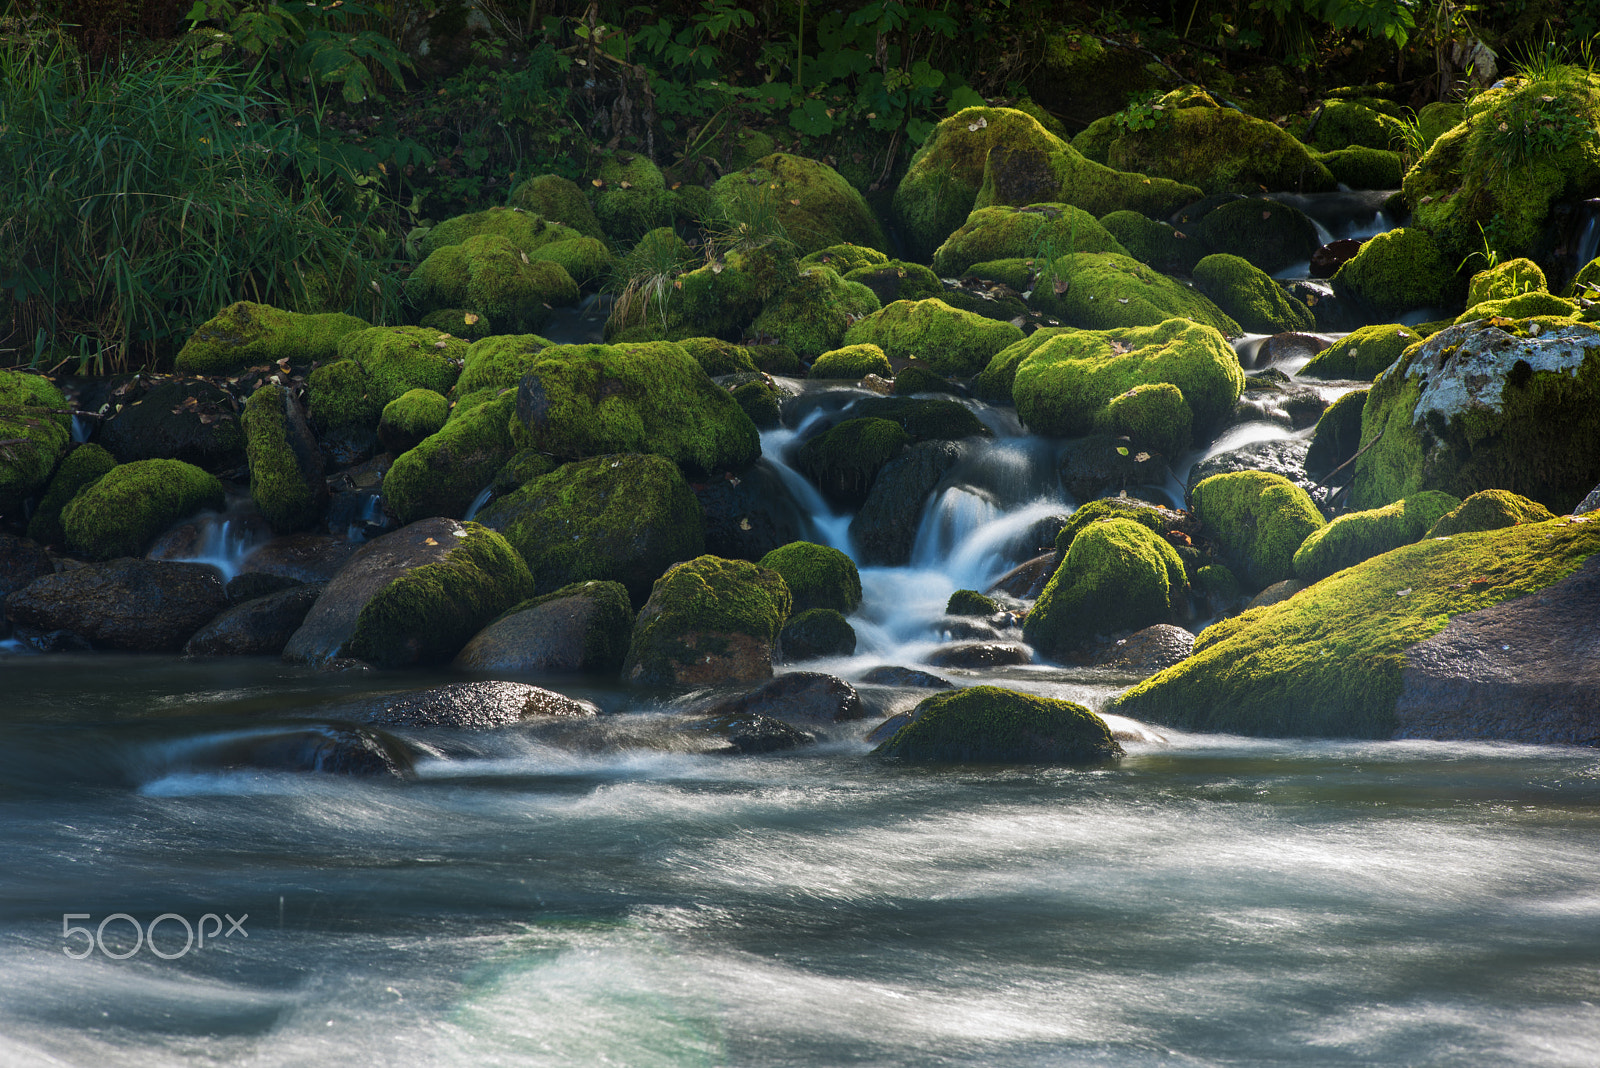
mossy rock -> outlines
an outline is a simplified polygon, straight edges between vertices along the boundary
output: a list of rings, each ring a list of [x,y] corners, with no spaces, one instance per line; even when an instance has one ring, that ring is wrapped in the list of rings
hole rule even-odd
[[[1295,575],[1306,582],[1314,582],[1374,556],[1420,540],[1438,520],[1461,504],[1459,499],[1438,491],[1424,491],[1381,508],[1343,514],[1309,535],[1294,554]]]
[[[69,451],[49,481],[48,488],[28,523],[27,537],[43,545],[59,544],[65,539],[60,520],[62,510],[80,491],[116,466],[116,459],[100,445],[85,443]]]
[[[927,266],[893,259],[885,264],[853,269],[844,275],[846,281],[862,284],[873,291],[883,307],[900,300],[914,301],[942,296],[946,290],[938,276]]]
[[[598,174],[599,185],[593,201],[594,214],[606,236],[614,246],[627,247],[652,230],[669,225],[673,216],[672,198],[660,168],[646,156],[632,152],[611,152],[602,159]]]
[[[1260,471],[1248,470],[1212,476],[1197,483],[1191,494],[1192,511],[1218,544],[1230,568],[1254,591],[1294,576],[1293,557],[1300,545],[1326,522],[1306,492],[1283,476]]]
[[[1164,273],[1189,274],[1197,262],[1211,251],[1202,238],[1185,230],[1181,231],[1168,222],[1152,219],[1138,211],[1120,210],[1107,214],[1099,220],[1102,227],[1119,242],[1130,256]]]
[[[1192,445],[1193,414],[1180,389],[1169,383],[1140,384],[1112,398],[1096,416],[1094,431],[1128,439],[1133,449],[1155,453],[1174,460]]]
[[[384,406],[411,390],[420,388],[446,393],[456,384],[469,343],[450,335],[419,327],[376,327],[349,334],[340,341],[339,359],[315,369],[309,377],[310,417],[316,429],[357,428],[376,429]]]
[[[551,262],[560,265],[580,288],[589,288],[606,279],[614,270],[616,262],[604,241],[595,237],[580,236],[545,244],[530,254],[530,260]]]
[[[1194,281],[1218,306],[1247,332],[1265,334],[1315,330],[1315,317],[1304,303],[1291,296],[1267,274],[1239,256],[1217,253],[1202,259],[1194,268]]]
[[[1005,610],[998,602],[974,590],[959,589],[954,591],[948,600],[945,610],[946,615],[962,617],[988,617]]]
[[[455,336],[473,342],[495,335],[493,323],[487,315],[464,308],[449,308],[436,310],[423,315],[418,322],[419,326]]]
[[[1242,257],[1264,272],[1272,274],[1298,264],[1306,264],[1321,243],[1315,224],[1307,215],[1292,206],[1269,198],[1253,197],[1229,200],[1205,212],[1192,229],[1211,251]]]
[[[61,511],[61,524],[68,549],[91,560],[105,560],[123,556],[142,556],[157,536],[175,522],[205,509],[220,510],[224,503],[224,488],[216,477],[191,464],[176,460],[150,459],[119,465],[82,489]]]
[[[1195,186],[1139,173],[1122,171],[1088,159],[1067,143],[1053,149],[1008,144],[996,146],[985,162],[983,183],[974,202],[975,209],[996,205],[1023,206],[1042,203],[1071,204],[1097,217],[1121,209],[1135,210],[1154,216],[1166,216],[1203,195]]]
[[[953,308],[942,300],[931,298],[923,301],[898,301],[852,325],[844,337],[848,344],[876,344],[891,359],[919,359],[937,373],[954,376],[972,375],[984,368],[997,353],[1023,338],[1019,327]]]
[[[596,457],[564,465],[546,475],[532,479],[516,491],[491,503],[479,516],[483,524],[502,533],[524,558],[539,588],[551,588],[591,579],[621,582],[636,604],[642,603],[654,581],[670,564],[704,552],[704,523],[700,506],[678,468],[658,455],[626,454]]]
[[[1054,548],[1061,553],[1067,552],[1078,533],[1090,525],[1106,519],[1116,518],[1134,521],[1159,536],[1184,526],[1184,514],[1134,497],[1119,496],[1093,499],[1076,508],[1054,538]]]
[[[895,396],[911,396],[928,393],[954,394],[958,391],[947,378],[916,362],[903,367],[894,375],[893,388]]]
[[[386,450],[398,454],[408,451],[444,427],[450,416],[450,402],[445,396],[432,390],[419,389],[409,391],[385,406],[381,414],[378,431],[380,441]]]
[[[1547,280],[1541,268],[1530,259],[1519,258],[1506,261],[1488,269],[1475,273],[1468,282],[1466,302],[1468,311],[1478,304],[1490,301],[1497,301],[1537,292],[1548,292]]]
[[[833,609],[846,615],[860,606],[862,595],[859,573],[853,561],[840,550],[810,542],[797,541],[770,551],[759,562],[760,566],[771,569],[782,576],[791,593],[794,612],[798,613],[817,608]]]
[[[1030,645],[1047,657],[1058,661],[1076,652],[1097,637],[1171,621],[1178,606],[1184,603],[1187,580],[1182,560],[1164,538],[1139,523],[1125,518],[1108,518],[1082,526],[1024,622],[1024,636]]]
[[[1333,99],[1324,102],[1316,124],[1313,142],[1317,147],[1330,151],[1358,147],[1374,150],[1389,150],[1403,139],[1404,124],[1394,117],[1351,100]]]
[[[1061,257],[1050,266],[1051,281],[1041,278],[1031,301],[1034,306],[1068,325],[1087,330],[1106,330],[1121,327],[1149,327],[1179,317],[1203,324],[1232,337],[1243,333],[1241,326],[1202,294],[1131,258],[1111,253],[1077,253]]]
[[[1454,263],[1483,250],[1486,242],[1503,258],[1533,255],[1541,249],[1554,205],[1588,195],[1600,185],[1600,156],[1591,133],[1600,123],[1600,75],[1577,66],[1551,68],[1546,77],[1511,79],[1476,96],[1466,107],[1467,120],[1440,135],[1405,177],[1401,190],[1413,213],[1410,225],[1431,232],[1445,262]]]
[[[747,168],[721,177],[711,188],[718,203],[728,210],[731,199],[753,195],[770,198],[770,206],[787,239],[795,244],[802,255],[845,244],[881,249],[889,247],[881,227],[861,194],[833,168],[822,162],[780,152],[763,157]],[[731,209],[733,218],[739,215],[737,209]]]
[[[1215,613],[1228,614],[1242,601],[1242,592],[1237,578],[1231,569],[1221,564],[1210,564],[1196,569],[1191,585],[1192,590],[1204,598]]]
[[[786,344],[776,343],[760,343],[745,346],[758,370],[775,375],[789,375],[798,373],[801,369],[801,361],[795,350]]]
[[[827,657],[846,657],[854,654],[858,638],[853,627],[839,611],[827,608],[814,608],[795,613],[785,625],[779,635],[779,647],[786,662],[794,662]]]
[[[467,308],[487,315],[504,331],[519,333],[537,330],[547,321],[551,308],[575,304],[579,298],[578,286],[565,269],[555,262],[531,259],[510,240],[496,234],[483,234],[435,250],[415,270],[405,283],[406,297],[421,315],[439,308]]]
[[[799,261],[799,267],[803,268],[816,265],[828,266],[842,276],[846,276],[852,271],[883,266],[889,262],[889,256],[875,248],[846,242],[822,248],[804,255]]]
[[[552,243],[576,239],[584,236],[574,228],[551,222],[541,215],[524,211],[518,207],[497,207],[453,217],[431,227],[421,238],[418,248],[425,260],[441,248],[462,244],[470,239],[490,235],[504,238],[518,251],[531,256],[539,249]]]
[[[645,310],[646,319],[660,318],[664,337],[671,339],[707,336],[726,340],[742,337],[761,308],[767,295],[780,281],[777,272],[769,279],[758,268],[766,263],[758,257],[732,252],[718,263],[707,263],[683,273],[671,281],[671,289],[664,290],[665,304],[655,303],[658,298],[651,298],[655,310]]]
[[[1442,308],[1455,303],[1462,289],[1455,269],[1432,237],[1421,229],[1408,226],[1379,234],[1363,243],[1356,255],[1341,265],[1331,281],[1337,296],[1383,315],[1392,315],[1424,308]]]
[[[787,346],[803,358],[813,358],[846,342],[850,323],[879,311],[880,305],[875,292],[860,283],[846,281],[828,267],[816,266],[803,270],[796,281],[766,303],[751,325],[753,331]]]
[[[1206,433],[1231,411],[1243,388],[1244,377],[1233,349],[1215,329],[1183,319],[1171,319],[1156,326],[1102,331],[1068,331],[1051,337],[1023,358],[1016,371],[1012,391],[1019,417],[1035,433],[1064,437],[1080,436],[1093,431],[1102,409],[1114,398],[1140,385],[1166,382],[1178,387],[1191,413],[1194,432]]]
[[[861,379],[872,373],[886,379],[892,377],[893,370],[887,357],[881,348],[874,344],[856,344],[829,351],[817,357],[809,371],[807,377],[817,379]]]
[[[709,556],[701,556],[671,568],[654,583],[649,599],[637,617],[623,672],[624,679],[638,684],[686,687],[728,681],[752,681],[770,677],[773,646],[790,613],[791,596],[781,576],[754,563]]]
[[[554,174],[544,174],[527,179],[515,187],[509,197],[510,206],[541,216],[545,219],[568,227],[587,237],[604,238],[604,232],[581,188],[570,179]]]
[[[514,388],[527,371],[553,343],[537,334],[497,335],[474,342],[465,350],[462,368],[452,393],[459,402],[469,394],[485,390],[497,391]]]
[[[1397,360],[1408,347],[1422,341],[1422,336],[1416,328],[1398,324],[1380,324],[1358,328],[1315,355],[1299,373],[1299,377],[1336,380],[1370,381]]]
[[[1072,331],[1064,327],[1045,327],[1037,330],[995,354],[985,368],[971,380],[971,388],[976,396],[992,403],[1013,404],[1013,386],[1017,369],[1030,354],[1053,337]]]
[[[515,411],[515,399],[507,396],[471,408],[396,458],[384,477],[382,494],[385,504],[404,526],[429,516],[462,517],[474,500],[516,452],[510,427]]]
[[[702,473],[746,467],[760,455],[759,432],[738,404],[679,346],[668,341],[642,344],[551,346],[527,368],[519,385],[513,439],[519,448],[531,447],[566,460],[617,452],[649,452],[667,457],[693,472]]]
[[[176,357],[173,368],[183,374],[227,375],[256,365],[276,364],[285,359],[298,366],[335,358],[340,338],[370,325],[357,317],[339,313],[302,314],[242,300],[228,306],[195,330]]]
[[[1041,271],[1047,271],[1049,262],[1029,257],[982,261],[972,264],[963,274],[963,279],[999,283],[1020,294],[1031,290]],[[991,302],[985,300],[981,292],[974,292],[965,288],[946,288],[941,284],[942,293],[936,294],[955,306],[983,314],[982,308]],[[999,312],[1000,302],[992,302],[998,313],[987,316],[993,318],[1005,318],[1005,314]]]
[[[719,338],[703,337],[699,338],[687,338],[677,342],[702,368],[708,375],[715,376],[754,372],[758,370],[748,348]]]
[[[1142,98],[1171,78],[1171,73],[1152,63],[1144,49],[1114,43],[1110,38],[1102,38],[1086,28],[1067,26],[1047,27],[1037,50],[1038,63],[1028,69],[1024,84],[1033,101],[1078,128],[1119,110],[1130,100]]]
[[[323,459],[297,399],[285,388],[271,382],[259,386],[247,401],[242,419],[250,477],[250,492],[257,509],[276,533],[285,533],[311,528],[321,519],[329,500]]]
[[[26,500],[45,486],[70,442],[71,418],[65,398],[49,380],[41,375],[13,370],[0,369],[0,439],[20,439],[0,449],[0,514],[15,514],[21,511]]]
[[[930,440],[957,440],[973,436],[992,436],[993,432],[966,406],[955,400],[938,398],[867,397],[859,400],[850,408],[851,413],[860,417],[886,419],[897,423],[915,443]]]
[[[1519,524],[1547,522],[1557,517],[1541,504],[1505,490],[1489,489],[1471,495],[1452,510],[1441,517],[1426,533],[1427,538],[1450,537],[1459,534],[1499,529]]]
[[[933,255],[932,269],[941,276],[960,276],[975,264],[987,261],[1021,258],[1036,258],[1046,262],[1071,251],[1127,253],[1126,249],[1087,211],[1065,204],[1036,204],[1022,208],[991,206],[974,210],[960,228],[951,234]]]
[[[1345,393],[1328,406],[1319,418],[1305,456],[1304,464],[1307,474],[1320,479],[1326,478],[1335,470],[1353,458],[1359,449],[1362,414],[1368,391],[1363,389]],[[1349,481],[1349,469],[1345,469],[1340,484]]]
[[[897,423],[882,418],[858,418],[845,421],[806,442],[797,453],[797,467],[833,501],[857,507],[864,501],[880,469],[909,445],[912,439]]]
[[[1374,383],[1363,412],[1362,441],[1375,442],[1356,462],[1349,504],[1358,509],[1378,507],[1425,489],[1438,489],[1462,498],[1487,488],[1504,489],[1531,498],[1558,514],[1569,512],[1600,478],[1600,329],[1558,320],[1530,320],[1498,327],[1482,320],[1449,327],[1410,349]]]
[[[910,720],[873,751],[876,756],[912,764],[1100,764],[1125,755],[1102,719],[1081,705],[993,686],[980,686],[937,693],[917,704]]]
[[[490,485],[494,497],[503,498],[534,479],[550,473],[563,465],[552,457],[532,449],[522,449],[513,454],[496,472]]]
[[[1199,635],[1192,657],[1132,688],[1114,707],[1119,714],[1183,729],[1256,735],[1389,738],[1397,728],[1395,711],[1407,649],[1441,631],[1453,617],[1549,586],[1577,568],[1583,559],[1600,550],[1600,523],[1575,523],[1559,520],[1421,542],[1375,557],[1326,579],[1281,603],[1251,610],[1210,627]]]
[[[1351,147],[1319,154],[1319,158],[1340,184],[1356,190],[1388,190],[1400,188],[1405,168],[1400,154],[1395,151],[1363,147]]]
[[[1578,315],[1582,309],[1576,302],[1541,291],[1527,293],[1499,300],[1487,300],[1473,307],[1453,321],[1457,325],[1477,320],[1494,319],[1527,319],[1536,317],[1550,319],[1569,319]]]
[[[520,556],[499,534],[476,523],[465,523],[457,542],[439,561],[415,567],[389,582],[363,606],[343,654],[389,668],[449,662],[477,632],[508,608],[534,595],[534,582]]]
[[[1167,106],[1157,115],[1154,128],[1126,131],[1107,147],[1108,166],[1198,187],[1205,193],[1276,191],[1325,192],[1337,188],[1332,174],[1302,143],[1272,123],[1230,109],[1217,107],[1206,99],[1201,106]]]
[[[759,430],[774,429],[781,425],[781,415],[780,392],[774,384],[762,381],[745,382],[731,390],[731,395]]]
[[[1438,138],[1462,122],[1466,115],[1466,106],[1460,103],[1436,101],[1424,105],[1417,113],[1417,123],[1426,147],[1430,148]]]

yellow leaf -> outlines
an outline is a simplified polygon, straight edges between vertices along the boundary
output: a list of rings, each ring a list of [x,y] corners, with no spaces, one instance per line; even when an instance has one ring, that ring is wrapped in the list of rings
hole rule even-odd
[[[480,316],[474,313],[468,312],[464,314],[464,320],[467,325],[471,325],[475,324],[479,321]]]

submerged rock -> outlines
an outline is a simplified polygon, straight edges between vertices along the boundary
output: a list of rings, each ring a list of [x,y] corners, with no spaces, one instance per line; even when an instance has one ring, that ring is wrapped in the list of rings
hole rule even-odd
[[[875,755],[908,763],[1096,764],[1125,755],[1102,719],[1080,705],[991,686],[979,686],[929,696],[913,710],[912,718],[873,751]]]
[[[700,710],[706,716],[763,717],[809,726],[860,720],[868,714],[854,687],[842,679],[823,673],[798,671],[781,674],[749,692],[721,700]]]
[[[832,608],[814,608],[794,614],[785,625],[779,636],[779,654],[784,662],[795,662],[826,657],[850,656],[856,651],[857,637],[854,629],[842,613]]]

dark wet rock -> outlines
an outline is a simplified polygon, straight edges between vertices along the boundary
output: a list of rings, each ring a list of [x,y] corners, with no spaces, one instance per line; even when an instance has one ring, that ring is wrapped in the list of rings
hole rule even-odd
[[[1252,422],[1271,422],[1290,429],[1303,429],[1314,425],[1328,405],[1321,392],[1313,387],[1285,380],[1281,381],[1263,377],[1267,372],[1256,372],[1247,378],[1246,389],[1237,402],[1227,422],[1233,424]],[[1283,373],[1274,371],[1269,373],[1279,376]]]
[[[1001,592],[1022,600],[1033,600],[1037,598],[1059,565],[1061,553],[1048,552],[1028,560],[1000,576],[990,587],[989,593]]]
[[[1331,279],[1343,264],[1354,257],[1363,243],[1361,239],[1345,237],[1320,246],[1310,256],[1310,277],[1321,279]]]
[[[844,615],[835,609],[825,608],[813,608],[795,615],[786,623],[779,636],[779,655],[786,662],[796,662],[824,657],[847,656],[854,654],[857,642],[856,633]]]
[[[755,561],[774,549],[800,539],[804,530],[804,515],[789,490],[768,463],[762,461],[736,477],[731,475],[704,483],[691,483],[691,488],[703,511],[706,551],[717,556]]]
[[[187,761],[196,767],[229,769],[248,768],[271,771],[324,773],[361,777],[409,777],[415,768],[412,753],[406,744],[382,731],[361,727],[321,725],[297,729],[278,729],[263,733],[251,732],[225,738],[187,753]]]
[[[251,552],[243,561],[237,580],[253,574],[278,577],[304,582],[328,582],[363,545],[342,537],[314,534],[293,534],[274,538]]]
[[[1126,440],[1104,435],[1091,435],[1066,442],[1060,461],[1060,473],[1064,488],[1076,499],[1085,500],[1143,485],[1158,485],[1164,482],[1167,459],[1157,454],[1132,449]]]
[[[550,690],[522,683],[485,680],[450,684],[432,689],[390,695],[373,701],[359,710],[359,719],[387,727],[477,730],[501,727],[538,717],[585,718],[599,715],[599,709],[590,702],[574,699]]]
[[[861,681],[866,684],[891,687],[916,688],[949,688],[954,684],[933,674],[914,669],[890,665],[882,665],[871,669],[862,676]]]
[[[36,628],[18,627],[13,629],[13,637],[28,648],[38,653],[66,653],[89,652],[94,648],[88,640],[70,631],[64,630],[42,631]]]
[[[178,459],[216,474],[236,471],[245,465],[245,439],[231,395],[204,380],[169,378],[156,384],[101,424],[96,440],[122,463],[150,459]]]
[[[875,745],[880,744],[894,735],[897,731],[911,722],[915,718],[912,711],[908,710],[891,715],[869,731],[865,738],[867,742]]]
[[[863,718],[868,714],[855,688],[836,676],[814,672],[790,672],[776,677],[747,693],[722,700],[701,711],[708,716],[759,717],[806,724],[846,722]]]
[[[1198,483],[1211,476],[1249,470],[1255,470],[1283,476],[1311,494],[1313,500],[1321,503],[1326,494],[1305,471],[1305,456],[1309,446],[1309,439],[1287,438],[1254,443],[1221,453],[1193,465],[1188,476],[1186,496],[1192,498],[1193,489]]]
[[[0,533],[0,600],[25,587],[37,579],[54,573],[54,564],[45,549],[32,541],[9,534]]]
[[[914,445],[904,454],[884,465],[860,509],[850,524],[850,535],[865,565],[903,566],[909,563],[919,516],[927,498],[962,456],[962,448],[950,441],[928,441]]]
[[[1019,644],[992,642],[970,642],[941,647],[926,659],[929,664],[936,667],[976,669],[1032,663],[1031,652],[1024,646]]]
[[[969,641],[993,642],[1000,640],[1001,634],[995,626],[983,621],[965,617],[947,615],[936,624],[937,628],[946,639]]]
[[[742,719],[728,727],[726,736],[731,747],[743,756],[791,750],[813,744],[817,741],[813,735],[782,721],[763,716],[756,716],[748,719]]]
[[[454,666],[463,670],[544,673],[590,673],[614,675],[620,668],[627,651],[634,619],[626,589],[617,582],[589,581],[570,585],[518,605],[474,636],[454,659]]]
[[[121,558],[41,577],[5,599],[6,616],[16,624],[42,631],[66,630],[87,639],[94,647],[127,651],[177,652],[197,630],[226,607],[224,586],[216,569],[206,565]]]
[[[1167,624],[1157,624],[1143,629],[1102,649],[1096,659],[1096,665],[1127,671],[1141,676],[1151,675],[1184,659],[1192,653],[1194,645],[1194,635],[1183,627]]]
[[[1576,572],[1540,591],[1454,617],[1443,631],[1407,649],[1396,711],[1398,725],[1393,737],[1431,739],[1492,739],[1525,743],[1600,746],[1600,556],[1591,556]]]
[[[322,591],[322,584],[297,584],[292,587],[234,604],[197,631],[184,646],[183,653],[189,656],[280,655]]]
[[[1298,579],[1285,579],[1269,586],[1256,595],[1249,603],[1247,607],[1252,608],[1263,607],[1281,602],[1288,599],[1307,587],[1307,583]]]
[[[225,592],[230,605],[236,605],[305,584],[299,579],[257,572],[240,573],[226,583]]]

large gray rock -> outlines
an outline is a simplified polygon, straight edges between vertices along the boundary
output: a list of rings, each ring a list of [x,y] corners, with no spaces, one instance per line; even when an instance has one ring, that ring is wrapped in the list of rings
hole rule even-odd
[[[239,655],[272,656],[280,654],[303,621],[322,591],[322,584],[301,584],[237,604],[218,615],[192,636],[184,647],[184,654],[190,656],[220,656]]]
[[[1097,665],[1127,672],[1142,677],[1151,675],[1183,660],[1193,652],[1195,635],[1182,627],[1170,624],[1157,624],[1142,629],[1102,649],[1096,660]]]
[[[850,524],[850,534],[861,555],[863,565],[903,566],[909,563],[922,508],[929,495],[960,459],[963,450],[950,441],[934,440],[914,445],[907,452],[885,464],[878,474],[864,503]]]
[[[191,635],[226,607],[225,587],[216,568],[200,564],[121,558],[42,577],[5,598],[5,615],[17,625],[48,631],[64,630],[80,636],[97,648],[150,652],[178,652]]]
[[[776,677],[749,692],[720,700],[700,711],[709,716],[763,717],[808,726],[861,719],[868,714],[853,686],[836,676],[815,672],[791,672]]]
[[[616,674],[626,654],[634,619],[626,589],[617,582],[590,581],[573,584],[518,606],[474,636],[452,662],[456,668],[471,671]]]
[[[539,687],[514,682],[485,680],[450,684],[432,689],[388,695],[366,703],[355,712],[363,721],[388,727],[466,729],[487,729],[511,725],[533,717],[591,717],[599,714],[597,706]]]
[[[1190,470],[1186,487],[1186,497],[1192,498],[1193,488],[1209,476],[1248,470],[1262,471],[1283,476],[1310,494],[1320,505],[1328,493],[1305,472],[1305,460],[1310,440],[1301,438],[1286,438],[1256,442],[1221,453],[1194,464]]]

